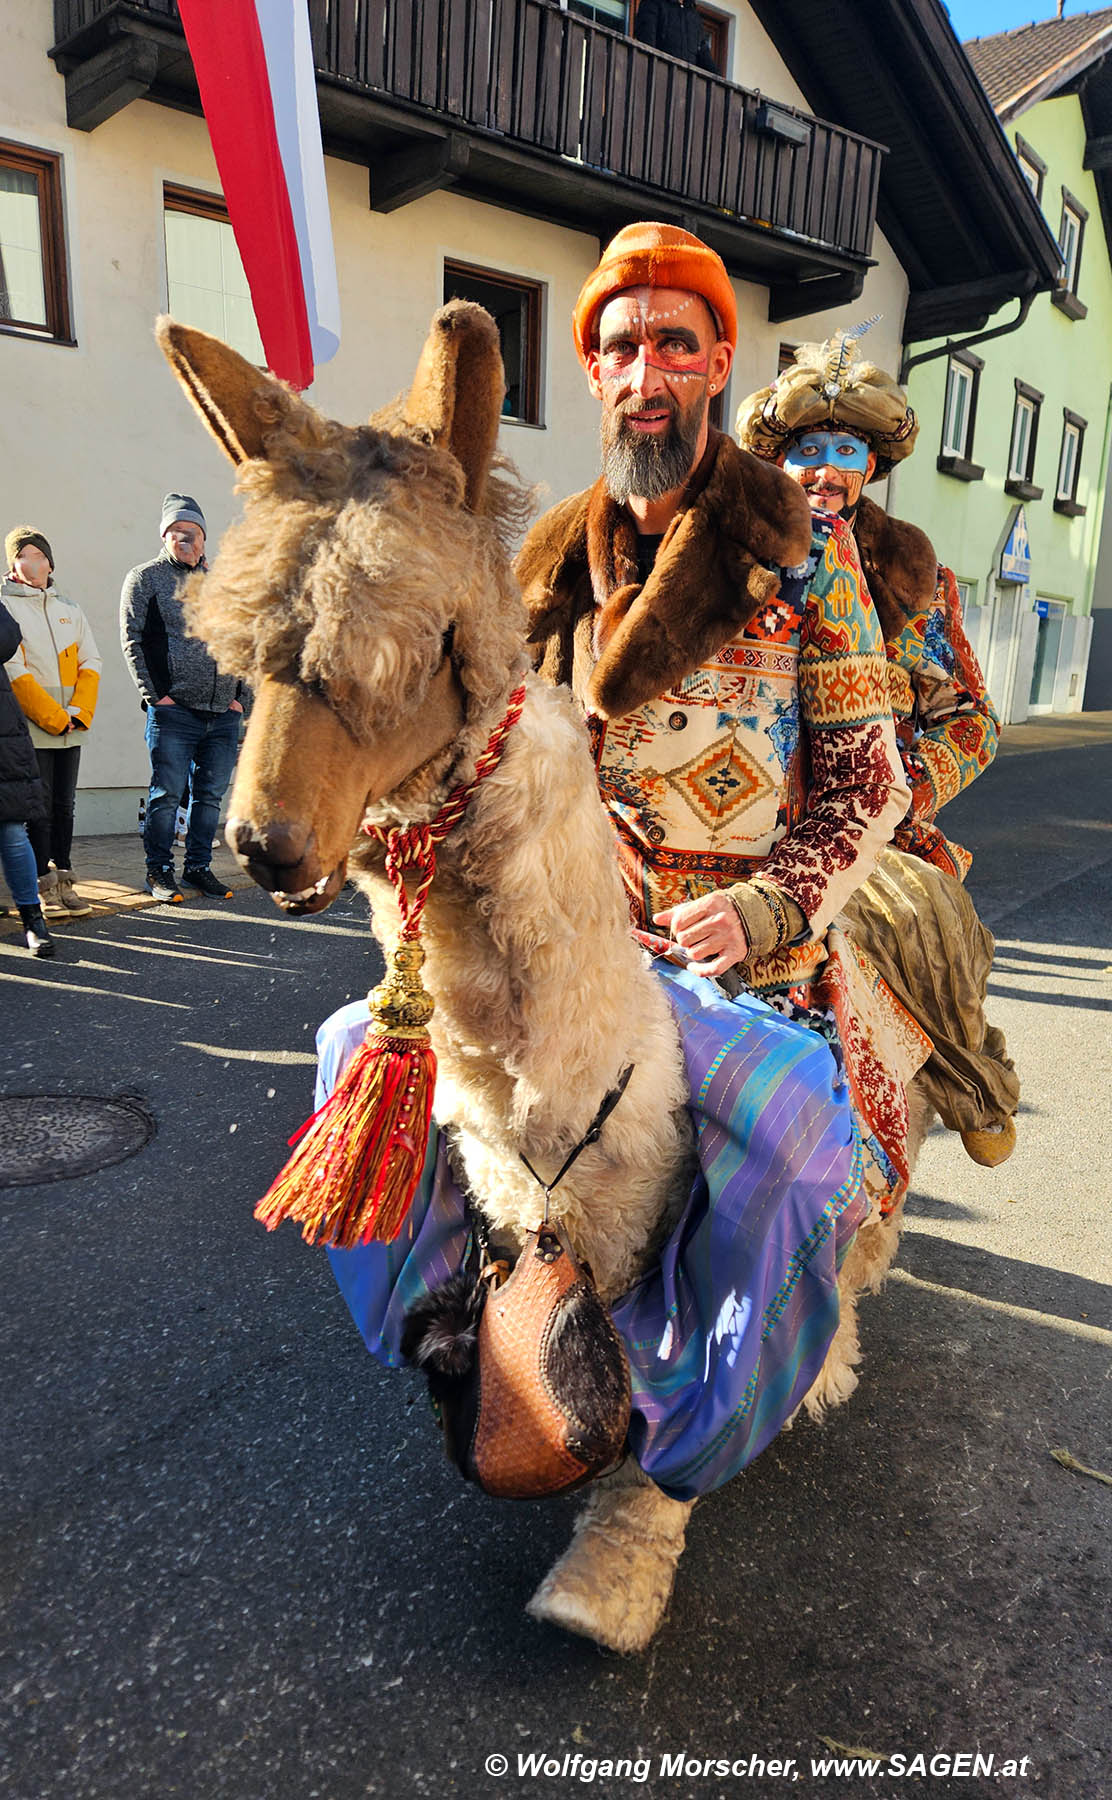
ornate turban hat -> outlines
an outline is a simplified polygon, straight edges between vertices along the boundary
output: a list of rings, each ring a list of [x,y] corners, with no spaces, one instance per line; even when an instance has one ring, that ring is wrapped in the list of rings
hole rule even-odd
[[[573,334],[578,355],[584,365],[593,344],[595,322],[600,309],[614,294],[638,286],[673,288],[699,294],[710,306],[722,338],[736,348],[737,320],[735,295],[722,259],[714,250],[686,230],[662,223],[640,222],[621,229],[608,245],[599,264],[584,283],[573,312]]]
[[[883,478],[912,451],[919,431],[918,421],[905,392],[891,376],[869,361],[858,361],[858,339],[875,319],[850,331],[838,331],[823,344],[805,343],[797,349],[794,362],[770,385],[749,396],[739,407],[735,425],[740,446],[767,460],[777,460],[793,439],[806,430],[837,426],[865,440],[877,458],[874,480]]]

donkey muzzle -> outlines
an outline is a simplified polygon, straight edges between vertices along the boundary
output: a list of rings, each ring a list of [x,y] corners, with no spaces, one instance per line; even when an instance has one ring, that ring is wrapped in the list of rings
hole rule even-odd
[[[224,833],[228,844],[252,880],[270,894],[282,910],[295,916],[323,911],[337,897],[346,877],[346,858],[330,870],[322,870],[314,831],[296,820],[271,820],[263,824],[233,816],[228,819]]]

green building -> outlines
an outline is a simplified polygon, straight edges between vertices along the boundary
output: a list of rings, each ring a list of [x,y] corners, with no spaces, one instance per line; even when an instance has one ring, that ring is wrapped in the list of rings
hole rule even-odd
[[[961,583],[968,630],[1002,719],[1017,722],[1033,712],[1065,712],[1112,704],[1112,563],[1100,556],[1112,430],[1112,7],[973,40],[964,45],[1063,254],[1060,286],[1021,305],[1017,329],[921,348],[938,352],[910,369],[907,387],[922,424],[916,452],[892,479],[890,510],[923,526]],[[1105,527],[1106,548],[1112,557],[1112,529]]]

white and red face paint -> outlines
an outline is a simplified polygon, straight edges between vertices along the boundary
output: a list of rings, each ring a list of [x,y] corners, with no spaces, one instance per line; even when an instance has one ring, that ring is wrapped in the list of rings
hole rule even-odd
[[[710,372],[710,356],[696,328],[698,297],[685,295],[681,306],[668,306],[633,294],[620,297],[607,308],[597,358],[597,378],[610,402],[638,380],[640,367],[659,373],[667,385],[680,384],[677,394],[694,382],[706,382]]]

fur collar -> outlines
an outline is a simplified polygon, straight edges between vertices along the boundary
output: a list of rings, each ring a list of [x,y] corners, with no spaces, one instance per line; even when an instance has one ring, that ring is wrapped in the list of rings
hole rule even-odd
[[[895,638],[911,616],[929,607],[936,591],[938,562],[932,543],[920,528],[893,517],[865,496],[859,506],[854,531],[864,574],[887,642]]]
[[[780,586],[776,569],[800,565],[809,553],[812,533],[809,509],[801,488],[778,468],[744,451],[725,435],[714,432],[664,537],[649,579],[641,586],[637,570],[636,535],[630,515],[609,497],[603,480],[546,513],[530,531],[516,564],[529,615],[531,643],[538,647],[542,671],[551,679],[572,680],[572,663],[597,610],[592,661],[580,698],[607,717],[620,717],[667,690],[738,633]]]

